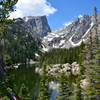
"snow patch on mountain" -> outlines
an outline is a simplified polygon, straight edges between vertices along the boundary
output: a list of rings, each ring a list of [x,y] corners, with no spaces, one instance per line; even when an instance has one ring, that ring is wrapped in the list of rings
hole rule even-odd
[[[93,21],[90,25],[92,25],[90,27],[82,37],[80,41],[78,43],[74,43],[72,40],[72,39],[74,35],[69,39],[69,41],[72,45],[73,47],[80,46],[83,40],[84,43],[86,41],[86,37],[87,35],[90,31],[94,25]]]
[[[94,24],[93,22],[92,22],[90,27],[83,36],[82,39],[83,37],[83,41],[85,41],[85,39],[84,39],[92,28],[93,28]]]
[[[78,17],[75,21],[74,21],[67,26],[57,31],[51,32],[51,33],[49,32],[42,40],[42,44],[44,45],[43,49],[46,51],[49,51],[50,49],[57,48],[67,48],[79,46],[81,45],[82,41],[85,42],[88,40],[89,35],[90,31],[94,31],[92,30],[95,25],[95,23],[93,19],[94,16],[91,16],[85,15],[83,16]],[[100,14],[98,18],[99,20],[100,18]]]

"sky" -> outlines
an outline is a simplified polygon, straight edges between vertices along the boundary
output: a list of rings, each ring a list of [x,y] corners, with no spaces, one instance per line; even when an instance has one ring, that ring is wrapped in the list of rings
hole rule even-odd
[[[81,16],[85,14],[91,15],[93,14],[93,10],[94,6],[96,6],[98,10],[99,14],[100,12],[100,0],[19,0],[17,4],[16,5],[16,12],[11,13],[11,18],[15,18],[27,16],[41,16],[46,15],[48,19],[48,22],[52,30],[56,30],[61,28],[64,27],[64,26],[69,24],[73,21],[79,16]]]

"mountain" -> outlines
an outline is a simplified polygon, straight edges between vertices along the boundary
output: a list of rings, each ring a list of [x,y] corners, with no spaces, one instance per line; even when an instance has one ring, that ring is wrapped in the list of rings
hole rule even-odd
[[[95,25],[95,23],[94,16],[85,15],[83,16],[78,18],[69,25],[65,27],[60,30],[53,32],[49,32],[48,35],[43,38],[42,41],[44,51],[48,51],[49,49],[56,48],[68,48],[78,46],[80,45],[83,40],[84,42],[88,39],[90,30],[94,31],[93,28]],[[98,24],[98,29],[100,29],[100,15],[98,15],[97,20],[97,21],[99,25]]]
[[[27,31],[32,33],[32,34],[35,38],[36,39],[37,37],[41,39],[38,39],[42,41],[42,46],[44,51],[48,51],[49,49],[56,48],[67,48],[79,46],[83,40],[84,42],[88,39],[90,30],[94,31],[93,28],[95,25],[95,23],[94,16],[84,15],[82,16],[77,18],[77,19],[67,26],[59,30],[52,32],[54,31],[51,31],[50,27],[47,20],[46,16],[30,16],[22,18],[15,19],[14,23],[11,27],[11,32],[14,33],[18,33],[19,30],[22,30]],[[100,20],[100,16],[98,13],[97,21],[99,25],[98,27],[99,27],[98,29],[100,29]]]
[[[51,32],[51,30],[47,20],[46,16],[35,16],[37,17],[31,16],[29,16],[27,17],[15,19],[14,23],[11,27],[11,29],[15,29],[13,30],[17,29],[24,30],[30,32],[34,35],[41,37],[42,37],[46,36],[48,32]]]
[[[50,25],[49,27],[48,22],[46,16],[36,16],[38,17],[31,16],[27,16],[29,17],[24,17],[24,20],[28,26],[29,26],[32,31],[36,32],[36,34],[40,36],[41,37],[42,37],[46,36],[48,32],[51,32]]]

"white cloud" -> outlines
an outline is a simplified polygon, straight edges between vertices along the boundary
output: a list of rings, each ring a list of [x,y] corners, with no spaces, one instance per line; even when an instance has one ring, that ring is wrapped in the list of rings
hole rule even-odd
[[[16,5],[16,11],[11,13],[10,16],[10,18],[16,18],[21,17],[21,18],[25,16],[38,16],[47,15],[47,16],[54,13],[56,11],[57,11],[54,7],[53,8],[49,2],[46,1],[48,0],[18,0],[18,3]]]
[[[72,22],[71,20],[70,22],[66,22],[62,25],[67,26],[73,23]]]

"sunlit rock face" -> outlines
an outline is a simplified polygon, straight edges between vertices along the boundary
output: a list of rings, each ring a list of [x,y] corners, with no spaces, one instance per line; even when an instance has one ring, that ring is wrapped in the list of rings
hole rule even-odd
[[[24,17],[24,20],[25,22],[31,30],[31,31],[36,32],[36,34],[40,36],[41,37],[42,37],[46,36],[48,32],[51,32],[51,30],[48,23],[46,16],[36,16],[38,17],[31,16],[27,16],[29,17]]]
[[[80,69],[79,64],[78,64],[75,62],[73,62],[71,66],[72,70],[72,74],[75,75],[79,75],[80,73]]]
[[[48,32],[51,32],[51,30],[47,20],[46,16],[34,16],[36,17],[32,16],[27,16],[29,17],[19,18],[18,18],[14,20],[14,24],[10,27],[8,27],[12,30],[10,31],[13,31],[17,29],[23,30],[28,32],[34,35],[35,36],[40,37],[38,38],[42,38],[47,35]]]
[[[58,64],[50,65],[46,66],[46,70],[45,68],[46,73],[44,73],[48,76],[58,77],[62,74],[66,75],[67,76],[71,75],[71,74],[75,75],[79,75],[80,73],[79,63],[78,65],[77,62],[73,62],[72,64],[67,63],[65,64]],[[40,71],[40,75],[42,75],[43,71],[43,69],[40,69],[39,73]]]
[[[94,28],[93,30],[95,24],[94,17],[95,16],[84,15],[80,17],[79,17],[74,21],[65,27],[59,30],[53,32],[47,33],[49,34],[42,39],[42,43],[44,44],[45,48],[51,49],[54,48],[67,48],[79,46],[79,45],[83,42],[81,41],[86,42],[89,36],[89,33],[91,29],[93,33],[94,32]],[[97,20],[98,26],[98,30],[100,33],[100,15],[98,15]]]

